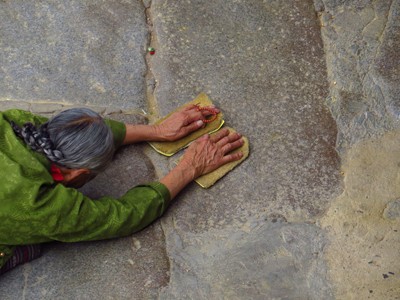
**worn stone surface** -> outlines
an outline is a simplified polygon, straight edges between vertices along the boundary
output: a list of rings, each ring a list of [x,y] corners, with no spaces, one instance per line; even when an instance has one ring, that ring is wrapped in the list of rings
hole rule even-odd
[[[327,102],[336,120],[339,131],[338,145],[340,150],[345,150],[358,141],[399,127],[399,89],[400,77],[399,54],[400,36],[399,23],[400,2],[396,0],[363,1],[359,0],[345,1],[324,0],[316,1],[322,26],[322,33],[326,54],[328,75],[331,86],[330,98]]]
[[[155,31],[159,45],[158,52],[151,60],[153,73],[159,84],[155,90],[161,116],[191,99],[200,91],[208,92],[212,100],[224,111],[227,124],[249,137],[251,150],[250,159],[212,191],[207,197],[229,198],[222,193],[234,190],[234,205],[231,198],[229,203],[233,212],[240,206],[245,207],[262,208],[274,213],[283,213],[288,217],[313,217],[324,211],[332,196],[340,190],[339,161],[335,151],[336,125],[323,103],[328,91],[322,46],[312,4],[306,1],[286,5],[277,2],[239,1],[229,4],[223,1],[215,1],[206,5],[200,1],[185,1],[175,4],[160,1],[152,4],[152,11]],[[228,203],[219,202],[212,205],[226,207]],[[238,186],[236,182],[242,182],[245,186]],[[252,199],[245,203],[241,199]],[[209,205],[201,206],[200,211]],[[216,215],[213,221],[219,221]]]
[[[214,1],[205,3],[201,1],[156,1],[152,3],[153,33],[157,48],[156,55],[150,57],[150,66],[157,82],[155,93],[160,116],[192,99],[201,91],[208,93],[211,98],[224,112],[227,124],[248,137],[250,142],[250,158],[207,191],[194,184],[182,193],[163,221],[163,227],[166,232],[167,250],[171,260],[171,281],[168,289],[163,290],[162,297],[167,299],[204,298],[211,294],[216,298],[243,298],[249,292],[252,298],[262,299],[269,295],[277,298],[294,296],[293,286],[303,287],[297,290],[299,298],[313,298],[314,288],[306,288],[310,276],[320,277],[323,288],[329,290],[321,257],[312,257],[317,268],[300,267],[304,275],[295,274],[289,264],[303,264],[311,258],[304,254],[296,258],[296,262],[281,260],[282,268],[270,266],[268,259],[253,261],[253,256],[246,251],[254,245],[256,252],[269,243],[279,243],[267,234],[261,244],[252,228],[243,242],[246,246],[236,242],[234,232],[238,232],[252,219],[280,219],[290,221],[313,221],[329,207],[329,202],[342,191],[338,156],[335,150],[336,126],[323,102],[329,93],[319,25],[311,1],[284,2],[280,1]],[[233,255],[246,266],[242,268],[233,263],[224,266],[223,271],[213,270],[218,256],[224,263]],[[316,231],[308,231],[301,224],[297,227],[302,238],[297,247],[306,240],[318,240]],[[246,277],[255,282],[253,291],[243,281]],[[273,284],[273,276],[286,279],[285,283]],[[272,256],[275,250],[265,250],[264,257]],[[183,266],[190,266],[190,279],[184,280],[188,274]],[[225,248],[218,241],[221,237],[230,248]]]
[[[343,165],[343,170],[345,174],[345,192],[334,202],[325,216],[321,220],[321,226],[327,230],[331,242],[325,251],[329,266],[329,274],[336,292],[336,299],[398,299],[400,295],[400,264],[399,257],[400,233],[399,204],[395,201],[400,195],[400,179],[399,174],[400,152],[400,131],[390,132],[378,139],[367,140],[359,143],[349,150]]]
[[[3,275],[0,284],[0,299],[142,299],[156,296],[160,287],[165,286],[168,282],[169,263],[165,251],[164,236],[159,221],[144,230],[129,237],[105,241],[65,244],[46,244],[43,256],[31,263],[21,266],[10,272]],[[148,158],[143,153],[144,144],[122,148],[117,154],[112,164],[92,181],[85,185],[81,190],[85,194],[95,199],[105,195],[116,197],[123,195],[129,188],[139,184],[155,180],[154,168]],[[147,122],[141,115],[131,115],[115,114],[108,117],[121,121],[138,124]]]
[[[269,0],[201,1],[197,0],[169,1],[71,1],[64,3],[50,0],[31,3],[2,0],[0,8],[0,111],[14,106],[50,116],[65,108],[84,105],[110,117],[137,122],[146,122],[143,116],[120,113],[147,111],[150,121],[164,115],[205,91],[223,111],[227,124],[250,138],[250,158],[207,191],[193,183],[182,192],[161,221],[130,237],[101,242],[46,245],[43,257],[0,277],[0,299],[354,299],[398,299],[400,293],[399,238],[399,85],[399,20],[400,0],[313,0],[283,1]],[[173,167],[176,157],[167,159],[143,144],[121,150],[114,165],[81,190],[95,198],[108,193],[117,196],[135,184],[161,177]],[[148,43],[156,48],[155,55],[144,55]],[[339,172],[340,159],[334,145],[343,158],[342,177]]]
[[[320,18],[330,84],[330,96],[327,102],[338,125],[338,149],[344,156],[345,189],[343,195],[336,200],[322,220],[322,227],[328,230],[329,245],[326,249],[326,257],[329,263],[329,274],[337,299],[359,298],[368,299],[398,299],[400,294],[398,251],[400,244],[398,232],[399,223],[398,216],[398,182],[399,94],[400,79],[399,50],[400,1],[344,1],[324,0],[315,2]]]
[[[183,233],[175,228],[172,219],[168,218],[163,225],[166,230],[169,245],[168,252],[172,260],[170,284],[160,293],[160,299],[227,299],[332,299],[332,292],[322,273],[326,267],[320,258],[325,244],[325,239],[320,229],[310,224],[295,223],[289,224],[282,221],[273,221],[266,219],[249,219],[236,227],[225,228],[224,230],[212,229],[200,234]]]
[[[168,265],[163,244],[163,234],[159,224],[155,224],[131,237],[95,242],[67,244],[50,244],[44,246],[44,252],[42,257],[32,262],[19,267],[2,276],[0,287],[1,300],[14,299],[136,299],[155,298],[160,287],[166,285],[168,281]]]
[[[146,66],[143,57],[147,41],[147,32],[143,5],[140,0],[120,1],[58,1],[49,0],[40,2],[30,1],[0,1],[0,79],[0,97],[26,101],[58,101],[64,103],[75,103],[91,105],[107,105],[111,103],[121,108],[146,107],[144,88],[144,77]]]
[[[31,106],[29,103],[21,101],[1,101],[0,104],[0,110],[3,111],[10,109],[20,109],[29,111],[31,107]]]

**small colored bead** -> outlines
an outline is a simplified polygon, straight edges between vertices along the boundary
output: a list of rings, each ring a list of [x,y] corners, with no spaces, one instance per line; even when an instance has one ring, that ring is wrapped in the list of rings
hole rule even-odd
[[[195,105],[197,106],[197,110],[200,111],[205,110],[211,113],[212,115],[211,119],[203,119],[202,121],[205,123],[209,123],[213,121],[217,118],[217,112],[213,109],[205,107],[200,107],[200,105],[199,104]]]

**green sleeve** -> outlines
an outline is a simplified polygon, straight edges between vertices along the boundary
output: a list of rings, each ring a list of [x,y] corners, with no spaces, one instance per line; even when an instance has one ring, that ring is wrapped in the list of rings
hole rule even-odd
[[[98,240],[125,236],[141,230],[163,214],[169,204],[170,196],[168,189],[162,184],[157,181],[146,185],[137,186],[129,190],[125,195],[118,199],[103,197],[97,200],[90,199],[75,189],[67,188],[60,184],[40,195],[36,202],[35,207],[30,208],[30,213],[33,218],[31,226],[38,240],[29,241],[35,243],[53,240],[67,242]]]
[[[114,139],[114,145],[117,150],[121,145],[122,145],[125,138],[126,132],[126,127],[124,123],[109,119],[104,119],[106,124],[110,127],[113,133]]]
[[[7,110],[2,113],[4,118],[8,121],[14,121],[17,125],[21,126],[25,124],[26,122],[30,122],[34,124],[36,126],[38,126],[44,123],[49,119],[47,118],[42,116],[36,115],[30,112],[18,109],[9,109],[11,110]]]

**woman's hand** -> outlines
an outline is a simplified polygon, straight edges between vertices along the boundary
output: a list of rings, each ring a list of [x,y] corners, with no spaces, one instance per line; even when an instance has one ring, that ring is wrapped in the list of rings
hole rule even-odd
[[[243,152],[239,152],[232,154],[230,152],[242,146],[244,142],[239,133],[230,133],[228,129],[222,129],[213,136],[205,135],[198,139],[188,147],[181,162],[189,168],[192,168],[194,172],[194,179],[200,176],[211,172],[227,163],[238,160],[243,156]]]
[[[178,111],[174,113],[160,124],[154,125],[155,127],[156,134],[160,141],[175,141],[186,136],[192,132],[197,130],[205,125],[203,121],[206,117],[212,114],[209,110],[199,110],[196,105],[189,105]],[[218,109],[212,106],[207,107],[217,113],[221,112]]]
[[[146,141],[153,142],[166,141],[170,142],[175,141],[186,136],[192,132],[204,126],[203,120],[214,113],[211,112],[219,113],[220,110],[212,106],[205,107],[200,111],[196,105],[189,105],[174,113],[166,119],[161,124],[153,125],[143,125],[125,124],[126,128],[126,132],[123,144],[126,145],[134,143]]]
[[[169,189],[172,198],[174,198],[188,183],[202,175],[206,174],[215,170],[221,166],[227,163],[241,159],[243,156],[243,152],[231,153],[230,152],[242,146],[244,142],[239,133],[230,133],[228,129],[223,129],[211,137],[208,135],[203,136],[192,143],[186,150],[182,159],[176,167],[160,181]]]

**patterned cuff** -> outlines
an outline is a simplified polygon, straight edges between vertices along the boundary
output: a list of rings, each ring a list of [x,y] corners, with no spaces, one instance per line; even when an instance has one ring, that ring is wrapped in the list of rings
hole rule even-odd
[[[171,197],[170,192],[167,187],[163,184],[159,182],[152,182],[147,184],[155,190],[161,195],[164,200],[164,201],[166,204],[165,208],[168,206],[171,200]]]

